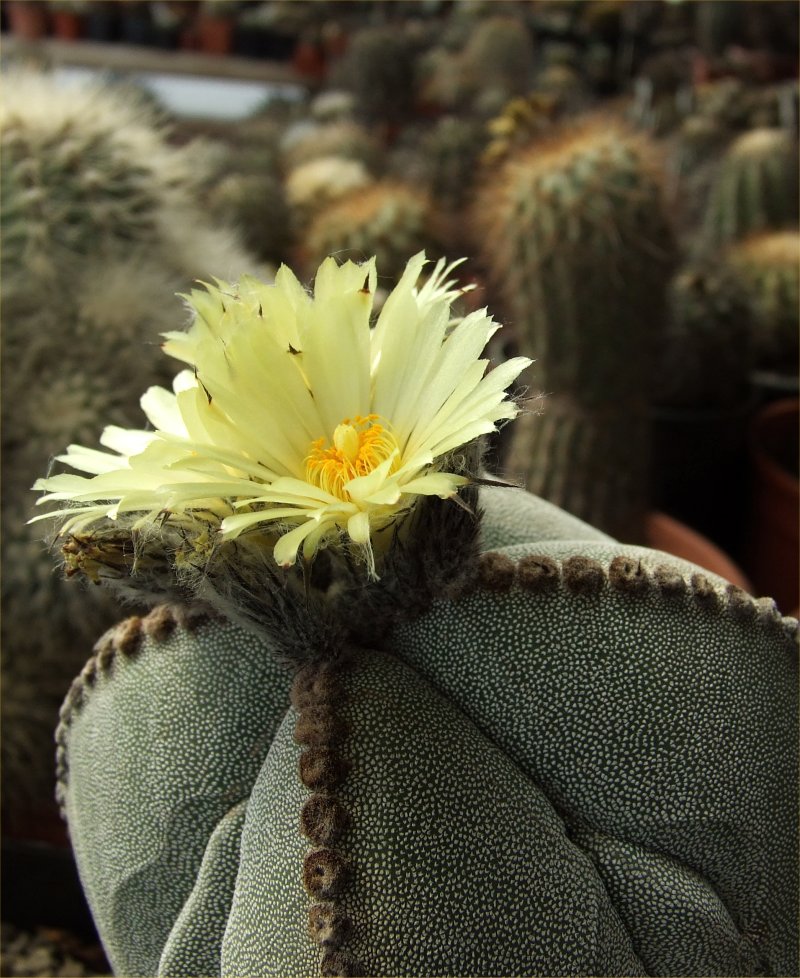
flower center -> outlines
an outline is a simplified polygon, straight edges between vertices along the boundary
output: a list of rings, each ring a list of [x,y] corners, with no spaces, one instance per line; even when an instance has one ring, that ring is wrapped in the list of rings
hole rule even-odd
[[[343,500],[348,500],[349,496],[343,486],[351,479],[368,474],[393,454],[398,447],[396,440],[384,426],[378,423],[378,415],[371,414],[364,417],[346,418],[335,429],[332,440],[333,444],[325,447],[325,438],[315,440],[306,459],[306,471],[308,481]],[[393,472],[399,463],[397,459],[391,468]]]

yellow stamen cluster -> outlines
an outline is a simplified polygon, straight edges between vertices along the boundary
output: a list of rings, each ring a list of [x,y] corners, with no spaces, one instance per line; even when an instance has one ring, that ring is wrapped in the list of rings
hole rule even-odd
[[[378,423],[378,415],[370,415],[344,419],[335,429],[332,440],[333,444],[325,447],[325,438],[315,440],[306,459],[306,473],[308,481],[343,500],[349,501],[350,497],[344,487],[351,479],[368,474],[398,450],[397,441],[386,428]],[[396,462],[392,470],[398,466]]]

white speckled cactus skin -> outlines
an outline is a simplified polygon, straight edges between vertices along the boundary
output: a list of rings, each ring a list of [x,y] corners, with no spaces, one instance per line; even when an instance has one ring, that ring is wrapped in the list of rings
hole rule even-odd
[[[622,545],[520,490],[483,490],[482,554],[476,586],[457,599],[437,601],[418,619],[398,624],[380,649],[355,649],[340,663],[306,668],[293,680],[267,645],[235,625],[161,608],[106,635],[65,701],[58,736],[59,790],[86,890],[114,969],[127,975],[541,974],[744,975],[797,973],[797,676],[796,623],[698,568],[656,552]]]

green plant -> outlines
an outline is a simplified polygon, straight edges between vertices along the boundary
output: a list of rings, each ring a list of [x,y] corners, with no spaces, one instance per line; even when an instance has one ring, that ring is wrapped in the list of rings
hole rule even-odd
[[[727,263],[718,260],[689,265],[681,269],[671,281],[667,295],[668,319],[656,356],[659,368],[654,379],[653,402],[663,406],[712,410],[737,407],[747,398],[754,357],[749,310],[745,293],[738,276]]]
[[[522,95],[529,89],[533,68],[533,45],[530,33],[524,20],[513,16],[491,16],[480,20],[476,23],[462,52],[462,68],[467,89],[476,94],[485,89],[500,89],[507,99],[515,95]]]
[[[377,140],[360,125],[352,120],[342,120],[313,126],[286,147],[282,155],[282,164],[286,169],[291,170],[311,161],[323,157],[339,157],[360,162],[370,171],[375,172],[379,167],[382,154],[382,149]]]
[[[51,721],[61,696],[59,688],[82,659],[81,647],[117,614],[114,604],[98,591],[83,596],[53,575],[40,528],[24,525],[30,510],[30,484],[59,450],[97,430],[100,418],[125,427],[136,417],[139,397],[149,384],[168,379],[160,365],[160,332],[174,324],[172,309],[176,292],[188,289],[195,274],[256,272],[258,265],[233,232],[212,226],[194,201],[203,173],[192,147],[172,149],[153,113],[131,94],[100,86],[62,88],[49,76],[13,72],[5,78],[5,96],[0,107],[2,271],[2,457],[3,461],[2,656],[4,702],[9,705],[3,736],[3,814],[7,820],[22,819],[26,806],[52,807],[48,781]]]
[[[798,223],[798,152],[795,138],[789,131],[780,129],[756,129],[741,135],[729,148],[721,161],[710,190],[703,223],[704,244],[710,248],[742,238],[753,232],[793,226]]]
[[[366,27],[354,33],[337,68],[338,86],[352,93],[355,99],[355,112],[369,125],[400,123],[406,119],[411,110],[415,95],[415,50],[412,41],[395,27]]]
[[[562,129],[514,152],[499,170],[490,174],[473,210],[476,236],[492,285],[505,316],[516,328],[520,348],[537,357],[539,387],[548,393],[542,414],[525,416],[515,425],[505,469],[524,480],[527,488],[602,529],[624,539],[637,539],[648,502],[649,431],[646,408],[655,370],[653,354],[663,323],[665,291],[674,262],[672,234],[663,203],[661,166],[652,144],[611,117],[598,117]]]
[[[800,234],[795,229],[785,231],[755,235],[739,243],[729,252],[728,259],[732,272],[742,284],[748,304],[757,366],[796,375],[798,364],[798,315],[800,308]]]
[[[221,224],[231,226],[236,229],[247,247],[264,261],[278,263],[286,259],[292,240],[290,213],[283,182],[277,173],[262,168],[262,171],[232,173],[222,178],[211,187],[206,198],[210,216]]]
[[[383,275],[390,281],[398,280],[408,256],[422,249],[437,252],[437,238],[432,219],[432,203],[428,194],[396,180],[381,180],[369,187],[348,194],[318,212],[309,225],[302,241],[309,270],[316,267],[325,255],[335,254],[361,261],[366,255],[375,254]]]
[[[302,164],[288,174],[285,180],[286,195],[295,227],[302,230],[315,216],[337,200],[354,192],[364,192],[374,181],[362,162],[335,155],[316,158]]]
[[[424,135],[419,145],[418,152],[423,164],[425,181],[434,199],[445,207],[458,208],[470,197],[479,155],[486,142],[485,129],[478,122],[453,116],[447,116],[437,121],[432,129]]]
[[[229,623],[168,606],[126,621],[103,638],[66,699],[57,736],[59,787],[82,879],[114,971],[126,974],[717,974],[794,973],[797,967],[796,849],[796,626],[774,609],[672,557],[618,544],[519,490],[483,489],[482,551],[470,587],[346,656],[311,663],[295,675],[278,662],[282,650]]]

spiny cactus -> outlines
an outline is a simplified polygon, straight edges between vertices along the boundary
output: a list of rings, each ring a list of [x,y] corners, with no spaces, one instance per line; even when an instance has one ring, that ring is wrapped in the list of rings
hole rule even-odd
[[[247,172],[231,173],[219,180],[210,190],[207,197],[208,213],[223,226],[232,226],[240,235],[244,243],[253,253],[266,262],[278,263],[286,259],[292,240],[290,213],[283,182],[278,174],[262,168],[260,172]]]
[[[336,67],[335,79],[338,86],[351,92],[355,100],[356,112],[368,125],[395,124],[404,121],[410,112],[415,96],[415,49],[412,40],[394,26],[363,28],[352,35],[346,52]]]
[[[730,147],[723,158],[711,187],[703,224],[704,242],[709,247],[724,244],[758,231],[782,228],[798,224],[798,149],[796,139],[789,131],[778,129],[756,129],[741,135]]]
[[[437,237],[433,224],[431,198],[425,193],[395,180],[382,180],[368,187],[345,196],[317,214],[308,227],[303,243],[309,270],[316,267],[325,255],[334,254],[360,261],[367,255],[376,254],[385,285],[398,278],[409,256],[424,248],[432,253],[437,252]]]
[[[614,535],[635,540],[647,505],[649,436],[646,412],[654,371],[653,355],[661,327],[665,290],[673,265],[673,241],[663,202],[661,169],[652,145],[613,118],[589,119],[518,150],[489,180],[475,203],[474,220],[484,262],[506,315],[518,332],[520,347],[537,357],[539,386],[548,393],[543,416],[525,416],[515,425],[506,469],[524,479],[528,488]]]
[[[467,89],[475,93],[488,89],[500,89],[507,99],[512,96],[524,94],[529,88],[533,67],[533,42],[525,21],[517,17],[497,15],[481,19],[476,24],[461,55],[464,80]]]
[[[653,401],[658,404],[677,408],[720,409],[738,406],[747,398],[750,374],[754,360],[748,304],[738,277],[727,263],[717,261],[685,266],[670,282],[667,298],[669,312],[666,327],[660,341],[657,356],[659,367],[654,379]]]
[[[743,285],[747,299],[752,327],[752,341],[755,347],[756,363],[760,368],[777,370],[797,376],[798,358],[800,298],[800,233],[792,230],[752,236],[735,246],[730,252],[728,258],[733,272]]]
[[[277,662],[277,649],[228,623],[162,607],[105,635],[66,699],[57,736],[59,787],[80,871],[108,955],[118,974],[268,974],[794,974],[797,968],[797,709],[796,622],[781,619],[774,608],[672,557],[618,544],[520,491],[492,488],[480,492],[487,512],[473,589],[397,626],[379,648],[359,648],[343,659],[312,664],[294,676]]]
[[[482,164],[492,166],[506,159],[513,150],[529,143],[552,128],[559,108],[558,99],[553,96],[534,93],[525,98],[519,97],[510,100],[503,108],[502,112],[488,122],[486,128],[490,139],[482,155]]]
[[[339,157],[360,162],[371,172],[378,171],[382,155],[382,148],[377,140],[358,123],[347,119],[311,127],[286,147],[282,155],[282,164],[289,171],[313,160],[323,157]]]
[[[128,426],[136,415],[138,398],[149,384],[166,379],[160,368],[160,331],[172,325],[175,293],[188,288],[194,276],[257,270],[258,265],[233,232],[212,228],[193,200],[203,174],[192,151],[172,149],[149,111],[125,95],[100,86],[59,88],[52,77],[12,73],[6,79],[0,117],[2,152],[2,310],[3,594],[2,647],[5,702],[14,705],[15,729],[3,737],[3,808],[8,821],[22,816],[25,803],[51,804],[46,784],[50,719],[58,707],[58,688],[75,666],[82,645],[117,613],[108,597],[94,593],[83,596],[52,575],[40,528],[25,526],[30,506],[30,486],[55,453],[106,421]],[[7,754],[27,743],[24,764]],[[37,688],[30,683],[35,668],[43,677]],[[38,688],[39,703],[31,704],[30,693]],[[12,779],[28,772],[24,784]]]
[[[423,166],[425,181],[435,199],[444,207],[458,208],[471,194],[478,157],[486,142],[484,127],[478,122],[453,116],[447,116],[437,121],[432,129],[421,140],[418,150]]]
[[[362,191],[372,183],[373,179],[362,162],[337,156],[315,158],[299,166],[288,174],[285,181],[287,199],[292,213],[292,221],[298,229],[303,228],[316,214],[335,201],[355,191]]]

